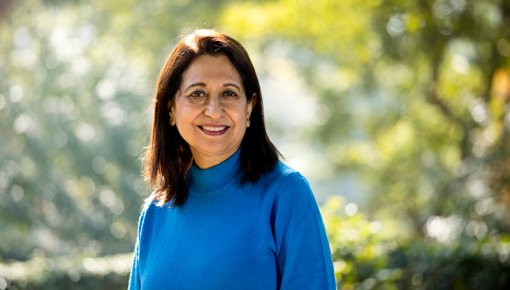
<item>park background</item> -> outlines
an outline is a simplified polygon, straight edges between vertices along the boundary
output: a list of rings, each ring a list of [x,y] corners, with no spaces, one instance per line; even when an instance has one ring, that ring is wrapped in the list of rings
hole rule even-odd
[[[150,192],[141,177],[141,156],[148,141],[153,89],[160,67],[180,36],[199,28],[215,28],[240,40],[251,55],[261,82],[269,134],[291,165],[308,176],[322,210],[331,244],[339,289],[510,289],[510,275],[510,0],[322,0],[234,1],[36,0],[0,1],[0,289],[125,289],[128,280],[140,206]]]

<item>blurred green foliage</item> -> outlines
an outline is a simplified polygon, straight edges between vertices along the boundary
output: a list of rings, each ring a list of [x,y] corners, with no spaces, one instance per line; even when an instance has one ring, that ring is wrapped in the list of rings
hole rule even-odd
[[[421,240],[414,237],[403,239],[395,229],[391,221],[371,221],[363,214],[355,210],[352,203],[345,205],[340,198],[333,198],[322,207],[333,256],[336,278],[339,289],[492,289],[507,289],[510,284],[510,234],[506,233],[480,240],[468,236],[464,236],[456,240],[451,240],[446,243],[438,243],[432,240]]]
[[[71,283],[94,289],[107,284],[109,289],[125,287],[128,272],[95,272],[90,269],[115,269],[100,263],[102,259],[119,261],[127,269],[127,255],[109,256],[132,251],[140,205],[149,192],[140,176],[140,157],[148,140],[153,86],[161,63],[181,35],[197,28],[217,28],[241,40],[252,56],[260,76],[267,106],[276,97],[288,102],[286,109],[308,96],[313,106],[304,105],[307,111],[289,114],[266,107],[269,126],[289,151],[301,156],[314,152],[305,168],[315,168],[318,176],[335,184],[353,178],[355,186],[329,187],[328,192],[351,199],[346,203],[334,197],[323,207],[339,285],[342,289],[502,289],[509,286],[510,240],[510,2],[505,0],[433,0],[411,1],[390,0],[244,1],[165,1],[157,0],[71,1],[4,1],[0,8],[0,290],[10,280],[12,288],[54,288]],[[282,92],[270,82],[273,78],[290,89]]]
[[[53,258],[49,258],[40,253],[37,254],[28,261],[22,262],[16,262],[5,265],[0,265],[0,270],[3,277],[0,277],[0,289],[5,289],[8,284],[8,289],[107,289],[111,290],[118,289],[126,289],[128,285],[130,267],[132,259],[132,254],[121,254],[97,258],[72,256]]]

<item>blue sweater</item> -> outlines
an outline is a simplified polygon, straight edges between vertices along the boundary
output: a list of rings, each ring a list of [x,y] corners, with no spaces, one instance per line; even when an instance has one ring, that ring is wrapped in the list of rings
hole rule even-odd
[[[307,289],[336,289],[335,281],[329,245],[319,210],[308,183],[302,175],[280,162],[269,172],[264,175],[255,183],[240,184],[237,178],[239,163],[239,150],[233,155],[216,166],[203,170],[194,165],[190,170],[189,197],[183,206],[157,206],[152,199],[147,202],[141,214],[138,227],[138,236],[130,280],[129,289]]]

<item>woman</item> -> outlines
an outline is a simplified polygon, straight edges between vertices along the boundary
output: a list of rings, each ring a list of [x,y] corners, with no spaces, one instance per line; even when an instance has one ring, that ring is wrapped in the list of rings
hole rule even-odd
[[[151,140],[146,153],[146,177],[155,190],[147,202],[140,216],[137,241],[130,281],[130,289],[335,289],[335,283],[330,251],[321,216],[310,188],[304,177],[279,161],[279,153],[268,137],[264,126],[262,98],[258,80],[253,65],[241,44],[227,35],[208,30],[198,30],[184,38],[173,50],[160,72],[155,93],[153,122]]]

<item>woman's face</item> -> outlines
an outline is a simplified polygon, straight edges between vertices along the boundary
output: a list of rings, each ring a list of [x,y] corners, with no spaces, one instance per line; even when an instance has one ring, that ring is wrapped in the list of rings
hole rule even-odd
[[[255,97],[248,103],[240,76],[238,72],[227,57],[223,55],[215,56],[203,55],[196,58],[182,76],[181,85],[174,99],[174,103],[170,104],[170,115],[172,123],[176,125],[180,134],[190,147],[196,164],[201,168],[207,168],[220,163],[237,151],[245,134],[248,120],[252,110]]]

